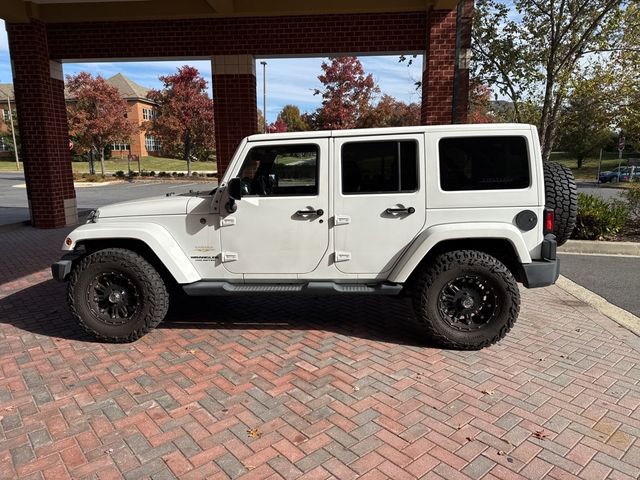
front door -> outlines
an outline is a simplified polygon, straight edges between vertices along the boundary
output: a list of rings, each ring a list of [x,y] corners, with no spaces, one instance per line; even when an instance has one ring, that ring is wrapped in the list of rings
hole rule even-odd
[[[222,215],[220,229],[223,265],[230,272],[244,274],[254,278],[264,274],[274,275],[281,274],[283,279],[310,272],[316,268],[325,254],[329,244],[328,213],[328,139],[288,140],[285,144],[272,141],[247,143],[243,153],[243,159],[231,174],[242,179],[243,197],[237,203],[236,213]]]
[[[337,159],[335,171],[335,215],[334,219],[335,259],[337,268],[344,273],[370,275],[374,277],[383,277],[385,273],[390,271],[409,244],[423,229],[426,219],[425,179],[424,162],[418,160],[424,157],[424,134],[414,134],[383,137],[356,138],[340,137],[335,139],[334,155]]]

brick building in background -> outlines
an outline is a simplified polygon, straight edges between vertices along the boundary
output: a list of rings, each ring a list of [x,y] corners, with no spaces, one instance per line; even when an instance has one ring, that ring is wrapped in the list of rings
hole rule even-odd
[[[96,0],[9,0],[0,3],[0,17],[6,20],[12,64],[27,189],[33,225],[42,228],[60,227],[78,221],[69,152],[62,69],[62,62],[162,59],[211,59],[213,69],[212,79],[218,171],[224,172],[240,139],[257,131],[255,58],[350,55],[423,54],[421,122],[428,125],[466,122],[468,94],[468,52],[471,40],[471,22],[474,0],[310,0],[302,2],[298,0],[192,0],[181,2],[162,0],[104,2]]]
[[[105,80],[108,84],[116,88],[122,97],[127,103],[128,108],[127,117],[141,128],[127,143],[120,143],[111,145],[111,157],[125,157],[131,154],[141,156],[154,156],[160,154],[160,146],[156,139],[142,128],[144,123],[156,117],[156,104],[146,97],[149,89],[134,82],[122,74],[119,73]],[[15,113],[15,99],[12,84],[0,84],[0,133],[7,130],[7,125],[9,117],[9,108],[7,101],[11,102],[11,108]],[[0,158],[13,156],[8,145],[3,144],[0,139]],[[65,99],[66,103],[74,101],[65,90]]]

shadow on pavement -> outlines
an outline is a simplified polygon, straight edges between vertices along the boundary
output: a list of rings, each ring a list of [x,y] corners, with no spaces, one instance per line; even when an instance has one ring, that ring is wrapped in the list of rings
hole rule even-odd
[[[309,330],[328,331],[347,336],[402,345],[421,347],[430,346],[411,328],[412,309],[409,299],[381,297],[309,297],[255,296],[251,297],[226,297],[190,298],[174,303],[167,317],[158,327],[159,331],[167,333],[175,329],[229,330]],[[94,338],[84,333],[71,316],[66,303],[66,286],[51,279],[0,299],[0,321],[31,333],[53,337],[94,342]]]

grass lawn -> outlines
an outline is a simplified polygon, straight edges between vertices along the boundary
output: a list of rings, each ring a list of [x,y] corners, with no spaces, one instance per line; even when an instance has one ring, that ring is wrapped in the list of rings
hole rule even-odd
[[[178,159],[146,156],[148,157],[141,157],[140,161],[142,170],[159,172],[164,171],[170,173],[174,171],[187,171],[187,166],[186,161]],[[110,159],[105,161],[105,169],[107,173],[113,173],[120,170],[127,172],[128,170],[127,158],[119,159],[115,156]],[[192,170],[199,173],[217,171],[216,162],[191,162]],[[16,171],[16,165],[14,160],[2,158],[0,161],[0,172]],[[73,173],[89,173],[89,162],[72,162]],[[98,174],[100,171],[100,163],[98,159],[95,163],[95,169]],[[137,171],[137,162],[132,162],[131,166],[132,170]]]
[[[583,161],[582,168],[577,169],[577,161],[573,158],[568,157],[566,153],[562,152],[554,152],[551,156],[551,160],[556,161],[572,169],[574,176],[578,179],[596,181],[598,172],[599,156],[593,157],[589,157]],[[602,162],[601,171],[611,170],[619,165],[618,152],[604,152]],[[622,157],[622,166],[627,165],[627,158],[640,158],[640,153],[630,154],[625,153]]]

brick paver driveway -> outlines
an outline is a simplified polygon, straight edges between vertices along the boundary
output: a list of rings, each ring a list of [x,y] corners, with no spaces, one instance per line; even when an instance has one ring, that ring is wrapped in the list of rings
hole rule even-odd
[[[0,311],[0,477],[5,478],[268,478],[509,478],[638,478],[640,471],[640,341],[630,333],[556,287],[524,292],[522,316],[509,336],[498,345],[479,352],[445,351],[420,344],[402,320],[412,314],[405,300],[368,298],[270,299],[225,298],[202,301],[173,312],[160,328],[132,345],[97,344],[78,330],[67,312],[62,285],[49,280],[48,263],[57,257],[64,231],[45,232],[24,228],[1,234]]]

